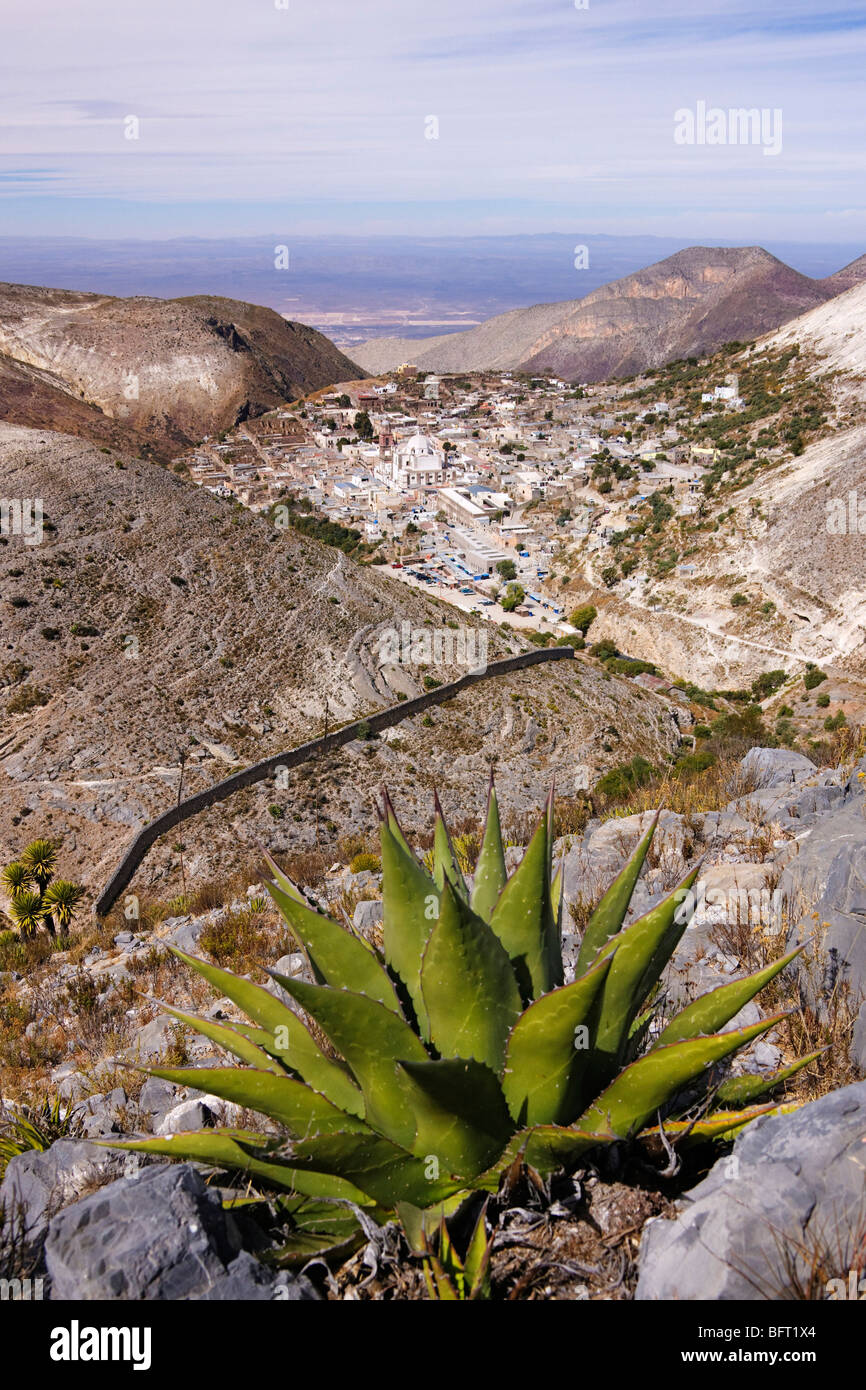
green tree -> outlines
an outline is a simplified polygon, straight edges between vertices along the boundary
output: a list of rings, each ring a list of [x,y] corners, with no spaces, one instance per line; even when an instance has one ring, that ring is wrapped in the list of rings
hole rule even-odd
[[[496,569],[503,579],[507,580],[514,580],[517,576],[517,569],[514,561],[510,559],[506,559],[497,563]]]
[[[598,615],[596,607],[590,604],[587,604],[580,607],[573,612],[569,620],[571,625],[575,627],[583,633],[585,638],[589,629]]]
[[[525,590],[519,583],[511,582],[506,589],[505,595],[501,600],[501,605],[504,611],[509,612],[513,612],[523,601],[525,597]]]
[[[354,421],[354,428],[360,439],[371,442],[374,436],[373,426],[367,411],[360,411],[356,413]]]

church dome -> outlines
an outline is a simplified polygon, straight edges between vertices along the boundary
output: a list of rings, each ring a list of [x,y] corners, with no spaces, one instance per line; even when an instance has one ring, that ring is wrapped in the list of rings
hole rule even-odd
[[[432,455],[436,452],[433,443],[430,437],[419,433],[409,438],[401,447],[403,452],[412,455]]]

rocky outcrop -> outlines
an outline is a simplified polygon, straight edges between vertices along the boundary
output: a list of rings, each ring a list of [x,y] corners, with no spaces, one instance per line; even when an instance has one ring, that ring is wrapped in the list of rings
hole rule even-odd
[[[80,433],[102,444],[112,436],[98,416],[129,430],[131,437],[165,455],[311,390],[357,378],[364,373],[318,331],[284,319],[273,310],[229,299],[201,296],[166,301],[142,296],[126,299],[22,285],[0,284],[0,391],[6,398],[4,416],[10,421]]]
[[[823,1299],[835,1294],[826,1284],[829,1277],[839,1278],[847,1289],[849,1270],[859,1268],[864,1230],[864,1140],[866,1136],[866,1081],[826,1095],[792,1114],[756,1120],[737,1139],[732,1154],[717,1161],[707,1178],[681,1199],[675,1220],[653,1219],[643,1231],[637,1300],[777,1300],[799,1296],[795,1290],[809,1288],[817,1268],[828,1273],[810,1296]]]
[[[850,1054],[860,1071],[866,1073],[866,759],[862,761],[844,785],[833,808],[822,815],[817,813],[799,840],[799,853],[784,869],[778,889],[796,920],[788,936],[790,946],[815,937],[813,946],[805,952],[799,967],[803,999],[823,1018],[836,1006],[841,990],[846,994],[845,1004],[854,1017]]]

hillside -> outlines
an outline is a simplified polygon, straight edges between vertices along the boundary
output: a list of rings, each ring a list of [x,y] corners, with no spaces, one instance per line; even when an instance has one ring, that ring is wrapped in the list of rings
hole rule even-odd
[[[140,297],[123,299],[70,291],[0,284],[0,412],[11,423],[69,432],[99,443],[139,445],[165,458],[189,444],[305,392],[364,374],[323,335],[301,324],[289,322],[274,311],[234,300],[203,296],[171,300]]]
[[[866,425],[862,394],[866,375],[866,284],[860,284],[791,322],[739,354],[727,351],[704,368],[672,367],[636,384],[634,402],[668,401],[673,412],[686,409],[682,381],[695,377],[685,391],[736,370],[746,409],[710,417],[704,428],[720,452],[715,467],[705,480],[698,508],[678,515],[673,497],[654,531],[641,519],[623,533],[607,588],[600,571],[610,558],[585,563],[582,574],[598,587],[599,631],[641,656],[709,688],[746,686],[759,673],[773,667],[800,674],[809,661],[834,674],[833,695],[849,717],[862,717],[866,661]]]
[[[556,374],[569,380],[593,382],[631,374],[687,356],[711,352],[729,341],[750,341],[825,301],[845,286],[809,279],[760,248],[713,248],[693,247],[594,291],[581,299],[511,311],[463,333],[428,339],[376,339],[357,347],[355,357],[369,371],[384,371],[408,360],[427,370],[450,372],[491,368]]]
[[[136,828],[177,800],[180,753],[186,758],[183,795],[204,789],[236,769],[322,733],[326,713],[331,726],[421,691],[425,674],[441,682],[461,674],[460,664],[441,662],[432,668],[382,663],[381,632],[401,622],[450,634],[454,611],[292,530],[274,531],[266,520],[195,487],[160,467],[127,457],[123,468],[97,449],[72,438],[0,425],[6,494],[42,498],[49,527],[40,546],[10,534],[0,549],[0,590],[7,650],[0,669],[0,852],[8,861],[34,833],[61,837],[63,864],[91,887],[100,887]],[[675,746],[677,727],[671,705],[580,662],[477,687],[426,718],[417,717],[369,743],[357,742],[320,767],[302,769],[281,788],[267,782],[240,794],[184,826],[185,869],[194,875],[241,860],[263,842],[275,848],[314,844],[318,819],[323,844],[370,823],[373,794],[385,778],[425,817],[434,781],[459,817],[482,808],[491,762],[513,809],[538,804],[554,772],[564,794],[637,751],[660,757]],[[178,854],[167,843],[154,849],[139,880],[180,883]],[[518,636],[492,628],[487,659],[522,649]]]

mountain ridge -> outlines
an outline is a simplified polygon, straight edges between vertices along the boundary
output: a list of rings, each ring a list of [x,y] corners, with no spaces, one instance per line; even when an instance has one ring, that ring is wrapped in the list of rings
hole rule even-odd
[[[217,433],[308,391],[364,376],[364,372],[315,329],[285,319],[275,311],[240,301],[202,295],[166,300],[145,296],[122,298],[85,292],[0,283],[0,413],[10,423],[76,434],[98,444],[131,445],[168,459],[207,434]]]
[[[583,298],[510,311],[464,332],[425,339],[372,339],[354,349],[356,359],[370,372],[389,370],[407,359],[430,371],[457,372],[475,369],[519,370],[559,375],[569,380],[593,382],[631,374],[686,356],[711,352],[726,342],[755,339],[829,299],[866,275],[866,256],[824,280],[809,279],[760,247],[732,248],[692,247],[590,292]]]

